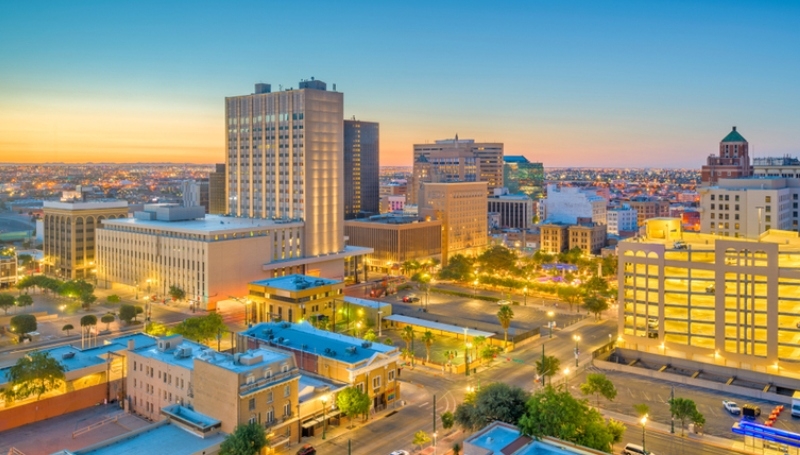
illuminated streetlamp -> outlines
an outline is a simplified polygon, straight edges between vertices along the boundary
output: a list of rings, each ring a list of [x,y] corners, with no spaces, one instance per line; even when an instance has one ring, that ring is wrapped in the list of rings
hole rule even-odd
[[[566,390],[567,385],[568,377],[570,370],[568,367],[563,370],[564,380],[564,384]]]
[[[647,414],[646,414],[641,418],[640,422],[642,426],[642,448],[647,454],[645,445],[646,441],[646,434],[645,430],[647,421]]]
[[[433,434],[433,439],[434,441],[433,446],[434,448],[433,455],[437,454],[436,453],[437,436],[438,436],[437,432],[434,431]]]
[[[527,286],[523,288],[524,302],[525,307],[527,304]]]
[[[580,335],[574,335],[573,338],[575,341],[575,347],[574,351],[575,357],[575,363],[576,371],[579,365],[579,342],[581,338]]]
[[[549,319],[548,323],[549,331],[549,338],[552,338],[553,332],[553,324],[554,312],[549,310],[547,314]]]

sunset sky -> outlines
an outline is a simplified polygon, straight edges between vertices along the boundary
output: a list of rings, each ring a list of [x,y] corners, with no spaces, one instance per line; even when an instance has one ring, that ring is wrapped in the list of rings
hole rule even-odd
[[[506,155],[524,155],[547,166],[699,167],[734,124],[751,145],[751,156],[800,154],[800,2],[792,1],[482,1],[350,1],[346,2],[198,1],[45,1],[0,2],[0,162],[224,162],[223,97],[252,93],[254,82],[271,82],[273,89],[297,87],[299,80],[315,76],[345,93],[345,115],[381,123],[381,165],[411,164],[412,144],[452,137],[504,142]]]

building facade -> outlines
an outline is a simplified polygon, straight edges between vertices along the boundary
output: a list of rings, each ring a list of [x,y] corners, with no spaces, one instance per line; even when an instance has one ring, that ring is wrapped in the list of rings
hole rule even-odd
[[[753,176],[758,178],[769,177],[796,178],[800,178],[800,160],[794,157],[785,156],[783,157],[767,157],[753,158]]]
[[[459,139],[457,135],[454,139],[438,140],[433,144],[415,144],[413,154],[413,167],[412,180],[408,190],[408,204],[421,205],[420,194],[422,185],[426,183],[469,182],[487,182],[487,196],[491,195],[493,190],[503,186],[503,143],[477,143],[471,139]]]
[[[419,261],[431,258],[441,259],[442,253],[442,221],[435,219],[421,219],[417,216],[388,215],[371,217],[367,219],[349,220],[345,222],[345,232],[349,240],[349,244],[371,248],[374,252],[366,256],[365,261],[368,272],[380,274],[389,274],[391,270],[407,261],[415,260]]]
[[[246,311],[246,323],[255,323],[277,321],[299,322],[304,321],[310,321],[316,326],[324,326],[335,323],[333,308],[333,300],[341,297],[345,282],[334,280],[330,280],[317,277],[295,274],[252,282],[248,284],[248,302],[244,303],[251,309]]]
[[[75,202],[45,202],[43,207],[44,219],[44,241],[43,245],[44,255],[44,273],[64,280],[79,279],[94,279],[99,260],[96,253],[97,237],[102,229],[101,223],[105,220],[124,219],[128,217],[128,202],[110,199],[109,201]]]
[[[380,169],[379,162],[379,123],[354,120],[344,120],[344,173],[347,177],[344,181],[344,213],[345,219],[359,218],[379,213],[379,173]]]
[[[605,246],[607,232],[606,225],[591,222],[568,226],[568,250],[576,248],[580,249],[584,254],[589,255],[599,254],[601,249]]]
[[[719,151],[719,155],[710,155],[707,159],[707,163],[701,167],[701,184],[706,185],[713,185],[717,183],[720,178],[745,178],[753,175],[753,168],[751,167],[749,155],[749,145],[746,139],[738,132],[736,127],[734,126],[729,134],[720,142]]]
[[[732,237],[756,238],[769,229],[790,230],[798,231],[799,211],[800,179],[770,178],[748,179],[719,179],[716,185],[700,187],[700,232]]]
[[[12,253],[4,254],[0,251],[0,289],[12,287],[18,282],[18,261],[16,253]]]
[[[678,358],[800,378],[797,360],[800,356],[800,312],[796,311],[800,303],[800,239],[795,232],[771,231],[757,240],[680,232],[680,219],[658,219],[648,221],[645,240],[619,242],[619,321],[620,347]]]
[[[665,217],[669,216],[670,203],[667,201],[661,200],[657,198],[645,197],[636,197],[625,203],[637,212],[637,225],[642,227],[647,219]]]
[[[183,207],[201,206],[205,209],[205,213],[209,213],[209,181],[185,180],[181,182],[182,202]]]
[[[625,204],[623,207],[607,210],[607,222],[608,234],[615,235],[620,235],[620,232],[630,232],[638,230],[638,211]]]
[[[504,156],[504,181],[503,185],[508,189],[511,194],[523,193],[533,200],[537,200],[542,196],[544,188],[544,170],[542,162],[530,162],[526,157],[519,155],[514,156]]]
[[[505,228],[513,228],[527,230],[532,226],[535,214],[533,201],[528,195],[522,194],[508,194],[508,190],[504,189],[495,189],[494,194],[488,198],[488,212],[495,212],[500,214],[500,227]]]
[[[446,265],[448,258],[456,254],[471,255],[476,255],[481,253],[488,243],[488,215],[486,190],[487,182],[470,182],[454,183],[427,183],[423,184],[420,196],[419,212],[421,216],[440,220],[442,224],[442,264]]]
[[[217,214],[219,215],[228,213],[228,201],[226,191],[226,186],[225,181],[226,177],[225,164],[216,163],[215,167],[215,171],[209,173],[209,201],[208,214]]]
[[[579,218],[590,218],[594,222],[600,224],[606,224],[607,200],[593,192],[576,187],[562,186],[552,184],[547,186],[547,197],[539,203],[540,220],[544,222],[550,222],[570,224],[576,224]]]
[[[545,223],[540,226],[540,250],[549,254],[558,254],[568,249],[569,245],[569,238],[568,231],[569,225],[562,223]]]
[[[325,82],[313,80],[301,81],[299,89],[291,89],[272,93],[270,84],[256,84],[255,94],[225,98],[226,137],[226,181],[228,201],[228,213],[238,217],[299,221],[305,224],[302,241],[305,256],[311,257],[344,252],[344,213],[343,93],[328,90]]]

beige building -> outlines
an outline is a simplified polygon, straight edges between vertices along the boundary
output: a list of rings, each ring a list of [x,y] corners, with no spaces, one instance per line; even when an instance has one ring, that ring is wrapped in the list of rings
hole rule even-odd
[[[482,253],[488,242],[488,210],[486,190],[487,182],[452,182],[448,183],[423,183],[420,195],[419,212],[421,216],[440,220],[442,224],[442,264],[446,265],[448,258],[456,254],[469,255],[476,255]]]
[[[619,321],[620,347],[656,354],[795,378],[800,378],[800,287],[800,239],[795,232],[769,231],[758,238],[749,240],[682,232],[680,219],[649,219],[644,238],[619,242]]]
[[[408,203],[422,205],[420,195],[423,183],[462,182],[486,182],[486,196],[491,195],[494,189],[503,187],[504,152],[502,143],[477,143],[471,139],[459,139],[457,135],[454,139],[438,140],[433,144],[414,144],[412,179],[408,189]]]
[[[127,201],[111,200],[102,200],[87,202],[44,202],[43,211],[44,240],[43,244],[44,256],[44,273],[64,280],[79,279],[94,279],[97,268],[96,239],[102,229],[101,224],[103,220],[123,219],[128,217],[128,205]]]
[[[568,249],[571,250],[578,247],[584,254],[591,255],[598,254],[605,245],[607,233],[606,230],[606,225],[591,222],[568,226]]]
[[[626,202],[630,207],[632,209],[637,211],[637,225],[642,227],[647,219],[663,217],[669,217],[669,202],[662,200],[646,197],[640,197],[638,198],[633,198],[630,202]]]
[[[0,288],[12,287],[18,282],[18,259],[16,253],[4,255],[0,254]]]
[[[568,225],[561,223],[547,223],[540,226],[540,246],[541,251],[551,254],[558,254],[568,249],[569,245]]]
[[[220,164],[218,162],[215,166],[215,171],[209,173],[209,203],[208,214],[226,214],[228,209],[225,179],[226,178],[225,165],[224,163]]]
[[[333,300],[341,297],[345,282],[297,274],[284,276],[252,282],[248,284],[248,296],[245,304],[248,308],[246,312],[246,323],[270,322],[274,320],[298,323],[304,321],[309,321],[317,326],[324,326],[333,320]]]
[[[285,323],[262,323],[240,333],[237,345],[243,349],[252,349],[260,347],[271,349],[278,349],[294,353],[300,369],[335,381],[342,382],[366,392],[372,400],[372,409],[381,410],[400,399],[400,385],[397,374],[400,360],[400,349],[395,346],[367,342],[361,339],[317,329],[306,323],[297,324]]]
[[[350,245],[369,247],[374,252],[366,256],[365,261],[368,272],[380,274],[390,274],[393,269],[404,262],[414,260],[420,261],[431,258],[441,259],[442,251],[442,220],[433,219],[425,220],[415,216],[384,215],[362,219],[345,221],[345,231]]]

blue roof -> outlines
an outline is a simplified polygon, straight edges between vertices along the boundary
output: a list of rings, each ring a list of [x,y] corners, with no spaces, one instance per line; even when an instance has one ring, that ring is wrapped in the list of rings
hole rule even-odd
[[[387,307],[391,307],[391,304],[382,301],[378,301],[358,298],[357,297],[345,296],[343,300],[350,303],[354,305],[380,310]]]
[[[505,163],[529,163],[529,161],[525,156],[517,155],[505,155],[503,158]]]
[[[313,288],[319,286],[331,285],[341,283],[341,281],[297,274],[267,279],[251,282],[251,284],[261,286],[270,287],[283,290],[292,291],[298,291]]]
[[[92,449],[81,450],[72,452],[76,455],[137,455],[141,454],[154,455],[187,455],[204,452],[222,443],[226,435],[220,432],[210,436],[200,437],[174,424],[167,423],[156,426],[151,430],[133,434],[129,437]]]
[[[204,430],[222,424],[219,420],[210,417],[185,407],[178,404],[172,404],[161,409],[161,412],[173,418],[179,419],[199,429]]]
[[[157,341],[156,337],[140,332],[136,333],[124,335],[107,340],[106,343],[117,343],[122,345],[127,349],[127,344],[129,340],[134,340],[134,349],[142,348],[146,346],[155,345]]]
[[[282,322],[280,323],[261,323],[241,333],[241,334],[265,341],[269,341],[277,348],[286,347],[295,350],[310,353],[348,363],[357,363],[369,359],[378,353],[384,354],[399,353],[399,348],[378,343],[367,343],[362,339],[317,329],[306,322],[295,324]]]

